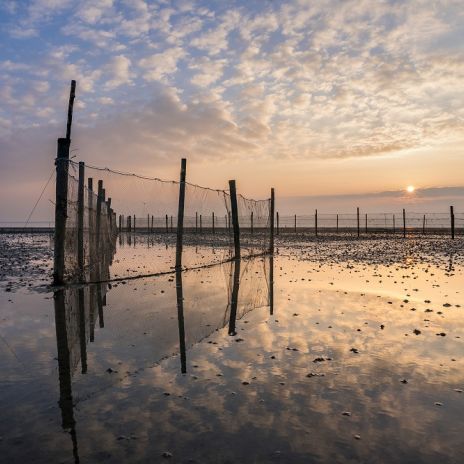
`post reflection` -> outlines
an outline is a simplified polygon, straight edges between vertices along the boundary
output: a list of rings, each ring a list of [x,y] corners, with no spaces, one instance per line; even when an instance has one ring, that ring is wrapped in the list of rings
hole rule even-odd
[[[177,335],[174,330],[167,333],[162,318],[156,321],[151,331],[156,340],[163,340],[156,347],[156,352],[152,351],[153,338],[150,342],[150,364],[166,357],[175,346],[178,350],[180,361],[180,373],[187,374],[187,347],[199,342],[225,326],[232,337],[237,334],[237,321],[254,309],[270,307],[270,313],[273,314],[273,260],[271,256],[252,260],[235,260],[218,266],[213,269],[189,272],[178,269],[175,273],[175,281],[177,320]],[[55,291],[54,298],[56,336],[59,379],[59,403],[63,429],[69,433],[71,438],[74,462],[79,462],[78,437],[73,402],[73,377],[77,372],[86,375],[93,370],[88,363],[88,343],[94,343],[97,337],[95,325],[105,328],[104,309],[110,285],[106,283],[96,283],[82,286],[71,286]],[[193,313],[204,294],[201,283],[211,279],[211,290],[215,292],[214,306],[204,313],[208,319],[198,327],[198,323],[189,326],[188,321],[199,321]],[[121,349],[121,340],[113,339],[115,351]],[[141,360],[131,358],[131,353],[128,357],[136,367],[140,367]],[[224,275],[225,281],[222,287],[214,281]],[[126,295],[131,283],[123,288]],[[118,355],[126,356],[124,351],[119,351]],[[192,302],[192,308],[184,302]],[[98,354],[99,346],[93,349]],[[189,297],[185,301],[184,292]],[[88,387],[92,382],[85,382]],[[170,306],[173,310],[174,300]]]

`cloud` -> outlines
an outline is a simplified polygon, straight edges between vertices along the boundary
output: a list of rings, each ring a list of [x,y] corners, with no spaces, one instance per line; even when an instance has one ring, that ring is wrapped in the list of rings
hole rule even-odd
[[[124,84],[127,84],[131,82],[132,73],[130,72],[131,60],[123,55],[118,55],[113,57],[106,66],[106,71],[110,77],[105,84],[105,89],[110,90],[114,89]]]
[[[148,81],[159,81],[166,82],[168,76],[177,72],[178,61],[186,55],[186,51],[179,47],[172,47],[160,53],[153,54],[140,60],[138,64],[142,68],[143,78]]]

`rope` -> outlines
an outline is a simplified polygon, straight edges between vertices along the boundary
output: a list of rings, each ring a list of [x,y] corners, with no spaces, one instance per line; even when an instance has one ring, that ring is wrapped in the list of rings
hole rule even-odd
[[[51,172],[50,176],[47,181],[43,188],[28,217],[24,225],[24,227],[27,227],[32,216],[45,191],[49,183],[52,178],[55,171],[54,167]]]

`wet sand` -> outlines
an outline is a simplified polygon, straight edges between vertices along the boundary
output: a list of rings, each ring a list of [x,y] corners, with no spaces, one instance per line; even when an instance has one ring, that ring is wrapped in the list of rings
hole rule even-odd
[[[67,290],[61,307],[44,284],[51,274],[50,240],[38,236],[17,241],[16,248],[0,236],[2,267],[0,286],[0,434],[1,462],[77,462],[128,462],[225,463],[306,462],[453,463],[464,462],[461,443],[464,430],[464,340],[462,238],[452,241],[443,237],[354,239],[349,236],[341,240],[277,237],[277,253],[272,262],[268,257],[242,260],[238,271],[234,263],[161,276]],[[171,245],[153,243],[148,254],[146,245],[118,250],[115,257],[144,266],[169,262]],[[191,261],[198,261],[198,249],[185,247]],[[206,248],[201,255],[206,260],[211,251]]]

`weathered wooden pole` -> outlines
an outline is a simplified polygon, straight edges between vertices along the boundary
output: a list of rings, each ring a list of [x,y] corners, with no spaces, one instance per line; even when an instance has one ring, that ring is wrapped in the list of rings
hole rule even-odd
[[[179,188],[178,216],[177,219],[177,229],[176,252],[176,265],[175,263],[176,270],[180,270],[182,265],[183,232],[184,218],[185,197],[186,167],[187,162],[185,158],[182,158],[181,163],[180,181]],[[172,215],[171,217],[171,228],[172,226]]]
[[[183,295],[182,276],[182,272],[181,268],[176,268],[175,274],[176,276],[176,297],[177,307],[178,321],[179,343],[179,348],[181,363],[181,373],[187,373],[186,358],[186,347],[185,336],[184,313],[184,308],[183,303],[184,299]]]
[[[136,217],[134,213],[133,218],[133,230],[135,234],[136,231]]]
[[[68,184],[68,174],[69,152],[71,140],[71,131],[73,107],[75,96],[76,81],[72,80],[68,105],[68,110],[66,138],[59,138],[57,142],[57,157],[55,161],[56,171],[55,225],[54,248],[54,259],[53,282],[56,286],[64,283],[65,263],[65,242],[66,230],[67,208]]]
[[[454,206],[450,206],[450,211],[451,229],[451,238],[454,239],[455,237],[455,221],[454,210]]]
[[[425,230],[426,220],[426,216],[424,213],[423,218],[423,223],[422,232],[424,236],[425,234]]]
[[[274,221],[275,199],[275,192],[274,188],[271,188],[270,210],[270,249],[271,257],[274,252]],[[277,219],[278,217],[278,212],[277,214]]]
[[[103,180],[99,180],[98,183],[97,199],[96,212],[96,240],[97,252],[99,252],[101,233],[101,214],[103,198]]]
[[[110,198],[108,198],[107,203],[107,213],[109,225],[109,230],[111,235],[112,229],[112,211],[111,207],[112,199]]]
[[[254,230],[253,217],[253,211],[251,211],[250,218],[250,227],[251,233],[252,235]]]
[[[78,248],[77,252],[78,256],[79,281],[82,282],[84,281],[84,209],[84,200],[85,172],[85,166],[84,162],[79,162],[78,192],[78,222],[77,229],[78,227],[77,240]]]
[[[273,315],[274,311],[274,256],[271,252],[270,259],[270,265],[269,286],[269,297],[270,315]]]
[[[131,232],[132,228],[132,216],[130,215],[128,216],[127,217],[127,231]]]
[[[153,234],[154,230],[154,217],[152,214],[151,219],[151,231]]]
[[[235,180],[229,180],[229,185],[232,217],[234,238],[234,244],[235,252],[234,259],[240,259],[240,232],[238,214],[238,209],[236,191],[236,184]]]
[[[237,258],[234,263],[233,285],[231,294],[230,309],[229,323],[228,330],[228,335],[232,336],[236,336],[236,320],[237,316],[238,300],[240,280],[240,272],[241,260]]]
[[[338,234],[339,228],[339,216],[337,213],[336,218],[336,231]]]
[[[297,216],[295,213],[294,218],[294,231],[296,234],[297,228]]]
[[[360,216],[359,207],[357,207],[357,235],[359,238],[360,234]]]
[[[212,233],[215,234],[215,214],[216,213],[212,212]]]
[[[316,208],[315,213],[315,235],[318,236],[318,212]]]
[[[167,213],[165,216],[166,234],[167,233],[169,233],[168,215]]]
[[[406,238],[406,215],[404,207],[403,210],[403,238]]]

